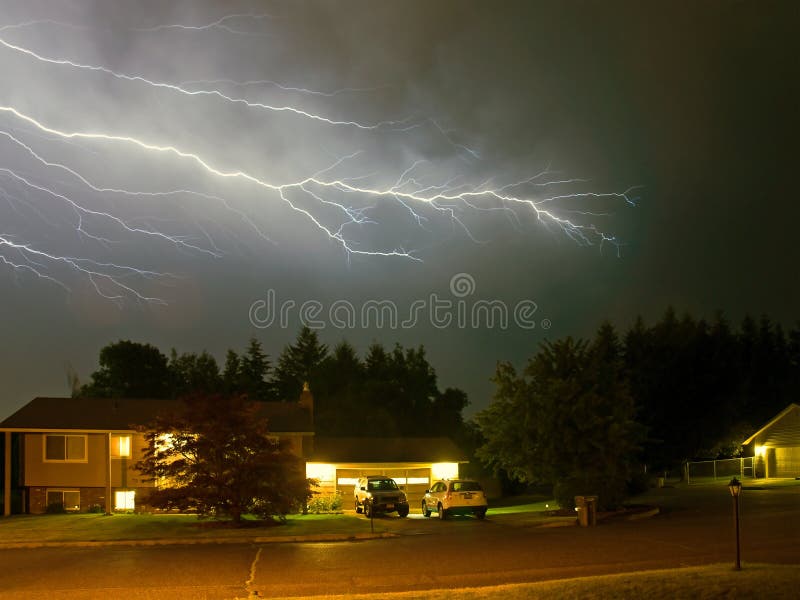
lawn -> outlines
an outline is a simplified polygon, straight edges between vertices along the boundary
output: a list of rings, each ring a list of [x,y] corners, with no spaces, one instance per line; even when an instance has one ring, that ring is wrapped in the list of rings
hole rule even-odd
[[[559,509],[559,505],[553,499],[534,502],[528,502],[517,504],[498,506],[490,502],[489,509],[491,515],[498,515],[522,513],[541,513],[543,517],[545,512]]]
[[[233,527],[228,523],[212,520],[199,520],[195,515],[175,514],[116,514],[109,516],[94,514],[15,515],[0,520],[0,547],[4,543],[40,543],[177,539],[189,541],[197,539],[245,539],[290,536],[327,535],[334,534],[350,536],[371,533],[370,521],[349,511],[344,514],[289,515],[285,524],[267,524],[249,520],[241,527]],[[546,511],[558,508],[553,500],[543,500],[544,496],[521,496],[500,501],[501,507],[491,502],[489,516],[535,524],[548,519]],[[384,533],[395,527],[381,519],[375,519],[374,533]]]
[[[542,598],[609,600],[623,598],[646,598],[650,600],[671,600],[678,598],[795,598],[797,587],[800,583],[800,570],[794,565],[753,564],[744,566],[742,571],[733,571],[731,565],[718,565],[596,576],[522,584],[515,584],[447,590],[447,599],[492,600],[522,600]],[[405,592],[381,595],[388,600],[421,600],[437,598],[442,595],[442,589],[418,592]],[[330,600],[357,599],[375,597],[370,595],[326,596]]]
[[[354,515],[330,514],[308,515],[290,515],[285,524],[265,524],[249,520],[241,527],[233,527],[226,523],[212,520],[200,520],[194,515],[168,514],[157,515],[145,514],[117,514],[109,516],[98,514],[62,514],[58,515],[16,515],[0,520],[0,547],[4,543],[71,542],[123,540],[194,539],[225,538],[238,538],[338,534],[352,535],[370,533],[370,522]],[[375,532],[380,534],[384,529],[376,523]]]

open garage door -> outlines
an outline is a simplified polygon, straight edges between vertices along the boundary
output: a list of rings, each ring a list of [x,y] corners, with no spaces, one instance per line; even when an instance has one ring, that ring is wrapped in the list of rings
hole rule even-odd
[[[382,468],[378,465],[369,468],[353,469],[341,468],[336,470],[337,488],[341,493],[343,498],[343,508],[352,509],[354,505],[354,489],[359,477],[370,475],[383,475],[393,478],[401,489],[406,493],[412,511],[418,511],[422,499],[430,484],[430,468],[411,468],[407,469],[397,468]]]
[[[363,470],[355,469],[336,469],[337,489],[341,492],[343,500],[343,508],[348,509],[353,509],[354,505],[354,489],[358,478],[366,474]]]
[[[430,468],[412,468],[408,469],[393,469],[387,470],[386,474],[393,478],[403,490],[406,494],[412,511],[419,511],[422,498],[430,485]]]

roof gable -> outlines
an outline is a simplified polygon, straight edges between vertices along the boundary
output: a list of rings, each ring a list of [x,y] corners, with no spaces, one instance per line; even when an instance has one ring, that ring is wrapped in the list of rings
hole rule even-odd
[[[747,445],[755,441],[761,445],[768,444],[772,446],[795,446],[800,445],[800,405],[792,403],[746,440],[742,444]]]

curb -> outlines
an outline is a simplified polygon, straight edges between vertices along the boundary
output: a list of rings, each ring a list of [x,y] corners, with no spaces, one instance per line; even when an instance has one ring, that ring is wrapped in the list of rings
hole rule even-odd
[[[562,519],[564,520],[546,522],[536,527],[540,528],[551,528],[568,527],[577,526],[578,522],[577,518],[566,517]]]
[[[71,542],[67,541],[0,543],[0,550],[11,549],[60,548],[76,547],[81,548],[124,546],[157,546],[209,544],[250,544],[283,543],[345,542],[350,542],[398,537],[395,533],[383,532],[385,533],[333,534],[327,534],[287,536],[241,537],[202,538],[179,538],[136,540],[81,541]]]
[[[633,521],[652,517],[660,514],[660,509],[657,507],[640,513],[635,513],[630,515],[626,517],[626,520]]]

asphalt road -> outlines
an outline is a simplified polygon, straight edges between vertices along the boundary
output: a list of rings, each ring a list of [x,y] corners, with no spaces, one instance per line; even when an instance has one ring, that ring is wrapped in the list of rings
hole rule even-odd
[[[383,593],[400,590],[485,585],[733,561],[734,554],[731,499],[725,487],[662,490],[657,499],[666,511],[655,518],[637,521],[611,521],[589,529],[571,527],[548,529],[530,527],[511,515],[478,521],[470,517],[442,522],[417,515],[410,519],[384,518],[380,523],[401,535],[396,538],[360,542],[285,544],[189,545],[152,547],[49,548],[0,551],[0,598],[244,598],[251,594],[269,598],[332,593]],[[742,561],[800,564],[800,487],[744,491],[742,501]]]

